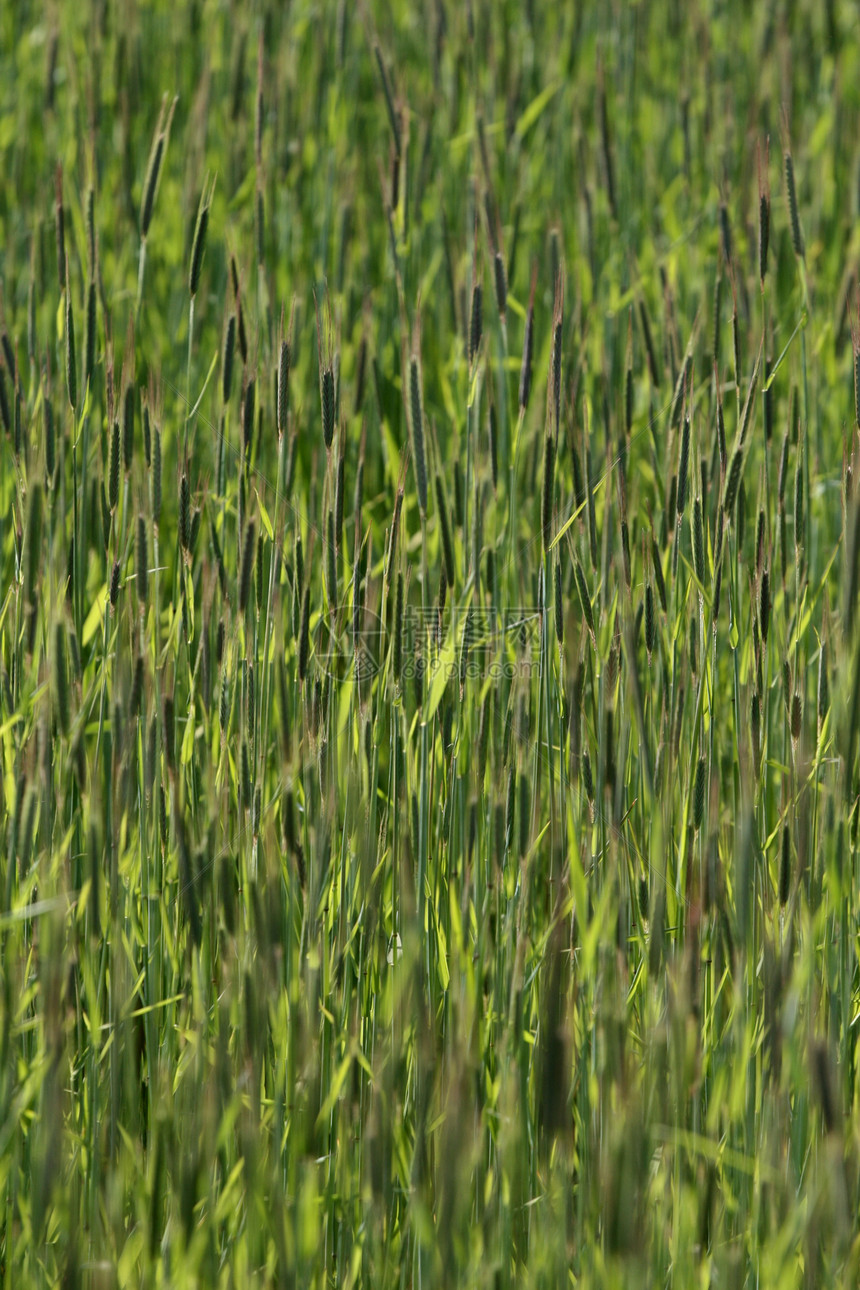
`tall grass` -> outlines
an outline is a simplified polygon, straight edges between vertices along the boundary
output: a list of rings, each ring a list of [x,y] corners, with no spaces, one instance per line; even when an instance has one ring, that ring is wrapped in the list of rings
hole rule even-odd
[[[0,1058],[0,1282],[5,1286],[849,1285],[857,1282],[860,739],[857,189],[858,57],[846,6],[801,1],[782,12],[640,4],[623,17],[590,6],[472,5],[171,5],[7,6],[0,13],[0,286]]]

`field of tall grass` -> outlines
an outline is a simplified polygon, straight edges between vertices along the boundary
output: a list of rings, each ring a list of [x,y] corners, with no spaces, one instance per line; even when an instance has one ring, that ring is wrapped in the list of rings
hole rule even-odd
[[[854,6],[835,0],[552,5],[531,0],[345,0],[18,3],[0,11],[0,1287],[736,1287],[853,1286],[860,1277],[860,615],[860,60]]]

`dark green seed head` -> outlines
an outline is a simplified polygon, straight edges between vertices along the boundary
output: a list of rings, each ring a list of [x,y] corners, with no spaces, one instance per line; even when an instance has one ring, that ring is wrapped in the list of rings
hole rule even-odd
[[[655,538],[652,533],[651,545],[652,563],[655,581],[663,614],[667,613],[667,591],[664,577],[660,552]]]
[[[205,247],[209,215],[209,198],[205,189],[199,206],[192,246],[189,273],[189,289],[192,299],[196,296],[199,284]]]
[[[153,441],[151,488],[152,494],[151,498],[153,522],[157,530],[160,517],[162,492],[161,487],[161,440],[160,429],[156,426]]]
[[[689,465],[689,457],[691,426],[689,415],[684,420],[679,465],[676,502],[678,520],[682,517],[686,506]]]
[[[143,693],[144,675],[144,662],[142,654],[136,654],[129,703],[131,718],[136,719],[140,714]]]
[[[743,449],[739,446],[734,450],[726,479],[723,507],[726,516],[731,517],[737,497],[741,481],[743,464]]]
[[[705,569],[704,536],[702,504],[701,498],[697,496],[694,503],[693,518],[693,546],[694,568],[695,575],[701,590],[705,584]]]
[[[245,388],[243,407],[243,445],[244,457],[246,464],[250,459],[254,433],[254,427],[256,406],[255,399],[255,382],[253,378],[249,378]]]
[[[156,137],[151,151],[144,184],[140,218],[140,233],[142,241],[147,238],[153,212],[156,194],[160,176],[165,146],[165,135],[159,131]]]
[[[232,388],[232,381],[236,335],[236,314],[230,314],[225,332],[222,359],[222,400],[225,405],[229,402]]]
[[[584,748],[582,756],[582,776],[583,786],[589,803],[593,803],[595,795],[591,762],[588,750]]]
[[[753,764],[756,777],[758,777],[760,770],[761,746],[761,708],[758,694],[754,692],[751,701],[751,733]]]
[[[135,392],[130,383],[124,391],[122,413],[122,429],[123,461],[126,474],[131,472],[133,461]]]
[[[152,444],[151,421],[148,403],[144,399],[142,417],[143,433],[145,457],[145,461],[147,469],[151,469],[152,459]]]
[[[489,408],[489,439],[491,470],[494,492],[498,487],[498,427],[494,402],[490,401]]]
[[[649,665],[654,651],[656,636],[656,627],[654,598],[652,586],[649,582],[645,590],[645,604],[644,613],[646,650],[648,655]]]
[[[789,432],[786,430],[783,441],[781,453],[778,480],[778,498],[780,511],[784,507],[787,478],[789,443]]]
[[[759,211],[759,267],[760,281],[763,287],[767,271],[768,250],[769,246],[770,202],[768,197],[764,192],[760,194]]]
[[[782,907],[786,905],[790,892],[791,866],[791,851],[789,826],[786,822],[782,827],[780,859],[779,884],[779,902]]]
[[[701,828],[704,816],[706,770],[705,757],[700,757],[697,764],[694,787],[693,818],[694,830],[698,833]]]
[[[35,606],[38,600],[41,581],[42,513],[42,488],[38,482],[33,482],[29,491],[24,552],[23,580],[25,597],[28,604]]]
[[[793,161],[790,151],[786,150],[784,155],[785,177],[789,208],[793,249],[797,257],[803,260],[805,253],[804,241],[800,224]]]
[[[300,682],[304,683],[307,676],[310,646],[309,635],[310,603],[310,589],[306,586],[303,597],[299,641],[298,664],[298,673]]]
[[[762,572],[759,595],[759,629],[762,641],[766,646],[768,637],[771,606],[769,572],[766,567]]]
[[[291,359],[290,346],[288,340],[282,340],[280,347],[277,380],[277,426],[279,437],[283,436],[287,428],[290,363]]]
[[[111,613],[115,610],[118,596],[120,581],[120,564],[118,560],[115,560],[112,567],[109,589],[109,597]]]
[[[175,709],[173,695],[165,695],[163,709],[163,736],[166,767],[170,774],[175,773]]]
[[[54,641],[54,648],[52,661],[54,676],[54,694],[56,705],[57,724],[62,735],[68,738],[70,727],[70,707],[66,649],[66,631],[64,623],[59,618],[55,624]]]
[[[725,477],[727,466],[727,448],[725,427],[722,403],[718,396],[717,412],[718,446],[721,476]]]
[[[482,337],[482,284],[477,281],[473,284],[471,302],[469,336],[469,349],[468,356],[470,365],[474,364],[480,345]],[[505,312],[500,309],[500,314]]]
[[[109,464],[108,504],[111,512],[115,510],[118,504],[119,498],[120,468],[120,429],[118,421],[112,423]]]
[[[800,694],[796,692],[793,696],[791,705],[790,722],[791,737],[796,746],[800,738],[802,727],[802,702]]]
[[[575,572],[577,587],[582,613],[593,642],[596,644],[596,637],[590,595],[582,567],[577,557],[575,561]]]
[[[504,321],[506,312],[507,284],[504,260],[501,252],[497,250],[494,256],[494,281],[497,305],[500,316]]]
[[[325,366],[321,373],[321,396],[323,436],[326,449],[330,450],[332,445],[335,425],[335,385],[334,372],[332,366]]]

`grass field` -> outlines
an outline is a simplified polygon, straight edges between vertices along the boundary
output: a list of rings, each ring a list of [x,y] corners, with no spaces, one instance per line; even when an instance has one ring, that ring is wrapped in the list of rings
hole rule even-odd
[[[860,1278],[860,928],[860,62],[854,6],[839,2],[552,5],[531,0],[54,3],[17,2],[0,13],[0,1287],[734,1287],[855,1286]]]

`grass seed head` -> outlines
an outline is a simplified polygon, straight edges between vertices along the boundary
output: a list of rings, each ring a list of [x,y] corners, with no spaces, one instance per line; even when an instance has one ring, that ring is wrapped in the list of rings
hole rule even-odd
[[[483,294],[481,282],[476,280],[473,284],[471,299],[469,333],[468,356],[470,366],[474,365],[479,350],[482,337],[483,313]]]
[[[232,386],[232,379],[236,338],[236,314],[231,312],[225,331],[222,356],[222,401],[225,405],[229,402]]]
[[[120,430],[119,423],[114,419],[111,429],[109,464],[108,506],[112,514],[116,510],[119,499],[120,469]]]
[[[207,234],[211,201],[214,188],[214,184],[210,186],[207,180],[202,193],[199,205],[192,244],[188,281],[190,295],[192,299],[196,296],[199,286]]]
[[[277,426],[279,438],[283,437],[287,427],[287,421],[289,401],[289,381],[291,356],[290,349],[290,344],[287,339],[283,339],[280,346],[277,379]]]
[[[805,255],[805,247],[800,223],[793,158],[790,151],[786,149],[784,155],[784,164],[786,188],[789,208],[792,240],[792,244],[795,254],[799,259],[803,260]]]

